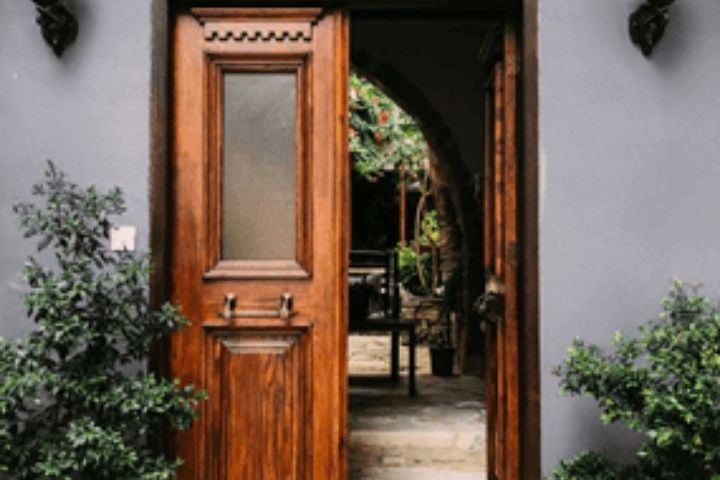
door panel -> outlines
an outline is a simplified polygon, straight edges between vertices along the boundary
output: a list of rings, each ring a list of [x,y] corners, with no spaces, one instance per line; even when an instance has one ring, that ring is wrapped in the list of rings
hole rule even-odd
[[[175,335],[171,343],[172,374],[207,391],[210,398],[202,405],[199,419],[190,431],[176,434],[174,451],[185,460],[180,480],[268,479],[341,479],[345,477],[346,371],[347,185],[346,136],[347,18],[342,11],[278,8],[236,9],[194,9],[176,14],[174,29],[171,294],[192,324]]]
[[[489,480],[512,480],[520,478],[519,384],[518,317],[518,215],[517,100],[517,73],[518,57],[516,32],[512,20],[505,24],[501,42],[500,57],[492,69],[485,101],[486,111],[483,212],[484,218],[484,264],[487,275],[486,292],[496,295],[486,314],[486,365],[486,402],[488,406],[488,423],[487,427]]]
[[[216,478],[304,478],[305,462],[303,455],[308,446],[301,428],[305,423],[311,398],[308,377],[312,376],[310,365],[311,353],[308,332],[301,329],[270,329],[263,331],[245,331],[238,329],[213,329],[207,337],[208,409],[208,423],[220,431],[210,432],[211,452],[218,452],[213,470],[220,472]]]

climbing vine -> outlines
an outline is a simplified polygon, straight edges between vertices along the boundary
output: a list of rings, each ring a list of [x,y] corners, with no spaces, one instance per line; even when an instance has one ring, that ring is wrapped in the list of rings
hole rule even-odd
[[[36,20],[41,29],[44,40],[58,57],[62,56],[65,50],[76,40],[79,30],[79,25],[75,16],[68,8],[62,0],[30,0],[35,4],[37,13]]]

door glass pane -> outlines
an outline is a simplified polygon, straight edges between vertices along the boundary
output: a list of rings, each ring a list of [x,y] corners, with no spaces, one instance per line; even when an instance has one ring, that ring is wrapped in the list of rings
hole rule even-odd
[[[295,157],[296,78],[293,73],[229,73],[224,75],[224,99],[222,233],[222,258],[237,260],[295,260],[295,193],[296,164]]]

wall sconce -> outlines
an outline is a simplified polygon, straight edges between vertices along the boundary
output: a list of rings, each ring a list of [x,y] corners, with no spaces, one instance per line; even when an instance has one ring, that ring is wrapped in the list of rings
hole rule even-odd
[[[642,52],[646,57],[650,55],[663,36],[669,20],[669,9],[675,0],[647,0],[631,14],[629,21],[629,32],[632,42],[639,47]]]
[[[52,49],[56,56],[60,57],[67,48],[76,40],[79,29],[79,25],[77,20],[73,13],[68,9],[62,0],[32,0],[36,7],[37,14],[36,21],[41,29],[44,40]]]

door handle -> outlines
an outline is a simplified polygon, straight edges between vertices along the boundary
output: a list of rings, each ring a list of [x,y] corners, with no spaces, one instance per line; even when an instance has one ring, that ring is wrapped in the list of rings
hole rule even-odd
[[[492,274],[486,283],[485,293],[479,296],[474,303],[474,307],[476,312],[481,315],[483,321],[494,324],[498,323],[502,320],[504,312],[505,292],[504,283],[496,276]]]
[[[486,292],[477,298],[474,304],[475,311],[481,316],[482,321],[493,324],[497,324],[502,320],[504,308],[504,295],[492,292]]]
[[[218,317],[228,320],[235,318],[279,318],[286,321],[290,319],[295,314],[294,309],[294,296],[290,293],[285,292],[280,295],[278,310],[242,310],[238,311],[236,308],[237,298],[236,294],[232,293],[226,293],[224,300],[224,306],[223,311],[218,313]]]

